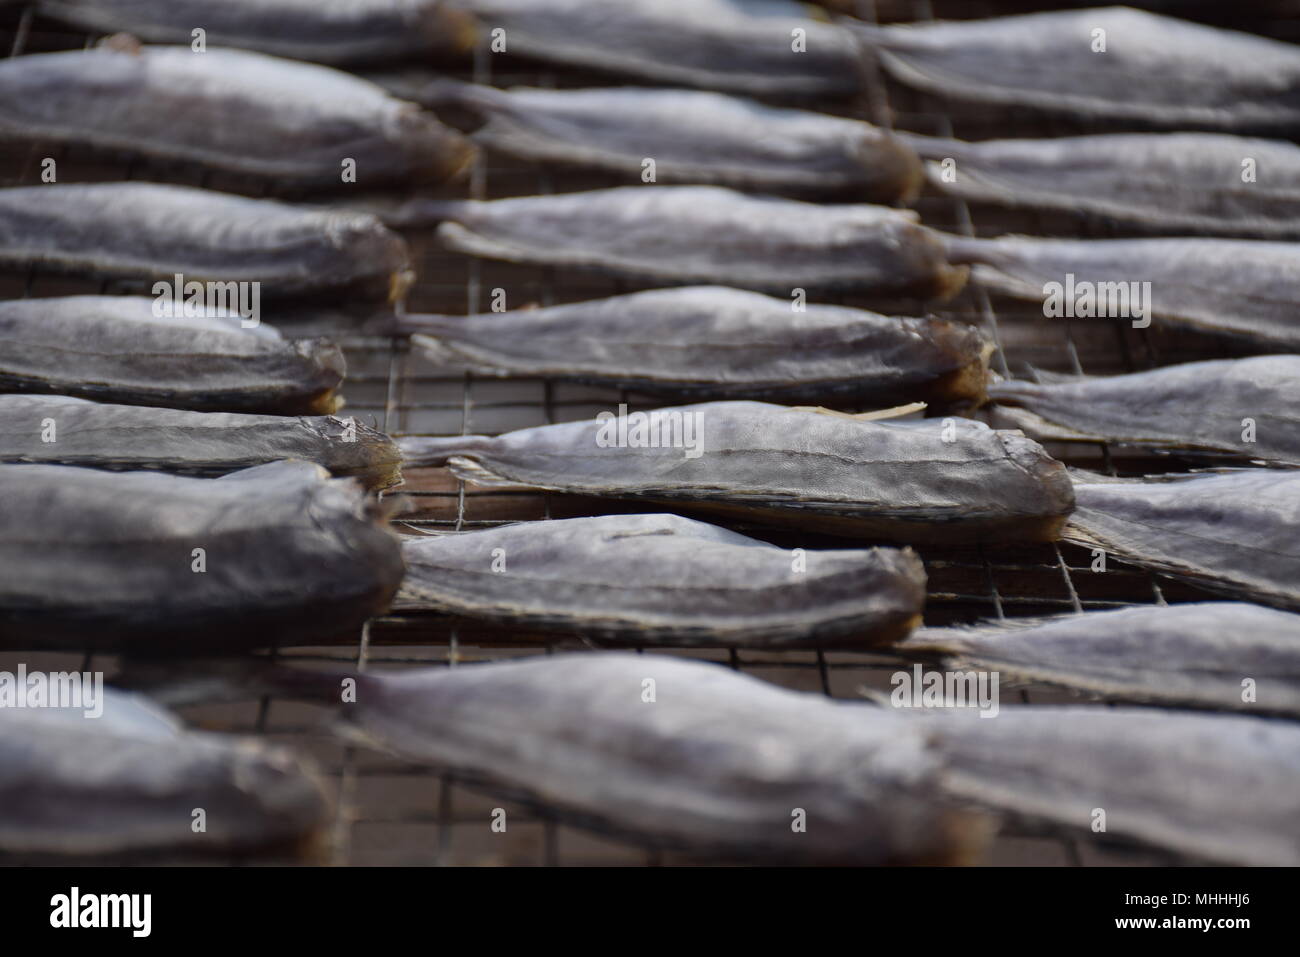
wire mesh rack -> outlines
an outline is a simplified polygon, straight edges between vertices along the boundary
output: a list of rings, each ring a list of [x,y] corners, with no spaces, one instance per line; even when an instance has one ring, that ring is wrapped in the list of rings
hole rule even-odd
[[[338,800],[327,860],[334,864],[688,864],[696,859],[574,827],[555,810],[454,775],[351,748],[330,734],[315,707],[266,698],[254,704],[206,705],[184,709],[185,718],[203,728],[265,735],[315,756],[328,776]],[[489,433],[592,416],[625,401],[633,409],[664,404],[629,392],[535,379],[490,379],[431,365],[399,340],[363,335],[354,327],[333,330],[349,360],[346,390],[349,413],[392,434]],[[929,576],[926,621],[934,625],[1207,598],[1190,587],[1111,561],[1105,574],[1093,573],[1090,553],[1068,545],[919,549]],[[1239,348],[1197,333],[1084,320],[1054,320],[971,286],[951,303],[923,307],[982,326],[999,347],[993,362],[999,373],[1023,375],[1034,369],[1105,374],[1232,354]],[[452,667],[476,661],[587,648],[575,635],[525,633],[440,614],[403,614],[374,618],[350,644],[277,649],[281,658],[367,668]],[[502,289],[510,307],[576,301],[634,291],[641,286],[607,278],[469,259],[440,250],[430,231],[408,232],[419,278],[405,305],[410,312],[474,313]],[[549,493],[468,488],[443,469],[409,469],[397,529],[413,533],[429,528],[460,531],[523,522],[648,508]],[[900,88],[871,70],[865,94],[851,102],[817,104],[820,108],[915,132],[972,139],[1078,133],[1079,127],[1030,115],[958,106]],[[713,660],[784,686],[847,699],[890,688],[889,675],[912,662],[881,652],[758,652],[719,648],[672,652]],[[40,159],[56,157],[61,182],[134,178],[186,183],[259,195],[277,191],[184,169],[38,145],[0,153],[3,185],[38,183]],[[1097,836],[1008,825],[984,859],[991,864],[1147,864],[1176,862],[1165,855]],[[968,234],[1111,235],[1112,225],[1074,217],[980,209],[928,192],[916,204],[924,222],[939,229]],[[638,183],[636,178],[545,168],[490,154],[479,158],[466,182],[443,192],[481,199]],[[1048,447],[1070,465],[1123,475],[1180,470],[1202,462],[1138,448],[1101,445]],[[536,66],[479,51],[470,70],[446,71],[465,79],[505,86],[592,86],[618,80]],[[10,55],[81,47],[97,40],[44,21],[27,5],[0,14],[0,42]],[[1036,8],[1032,3],[864,0],[856,15],[881,22],[993,15]],[[124,291],[122,287],[31,273],[0,278],[0,298]],[[109,657],[4,652],[0,666],[23,659],[29,668],[114,670]],[[1234,26],[1290,38],[1300,33],[1267,2],[1254,13],[1233,11]],[[783,545],[843,547],[846,542],[728,523],[749,534]],[[1041,684],[1016,688],[1020,703],[1078,702],[1081,698]],[[1222,23],[1222,5],[1189,1],[1183,14]],[[919,304],[869,302],[849,296],[828,301],[915,313]],[[489,827],[496,807],[508,811],[507,833]]]

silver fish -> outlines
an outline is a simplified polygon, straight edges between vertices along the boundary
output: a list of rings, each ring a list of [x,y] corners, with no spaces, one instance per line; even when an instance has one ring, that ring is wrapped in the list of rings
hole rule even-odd
[[[207,0],[38,0],[37,8],[42,16],[90,31],[106,33],[126,32],[152,43],[191,43],[194,28],[203,27],[207,43],[257,51],[298,60],[340,65],[420,57],[443,57],[466,53],[473,48],[476,32],[472,18],[441,0],[222,0],[219,4]]]
[[[251,199],[207,190],[139,182],[117,182],[0,189],[0,266],[11,269],[42,268],[100,278],[174,282],[179,273],[185,282],[258,282],[261,295],[284,297],[345,292],[399,299],[413,279],[406,243],[372,216],[346,211],[301,208],[269,200]]]
[[[1082,240],[1015,237],[988,239],[945,237],[949,258],[954,262],[977,264],[973,274],[978,283],[1005,295],[1041,303],[1049,302],[1049,291],[1078,317],[1088,293],[1094,294],[1096,322],[1130,322],[1141,327],[1155,319],[1207,332],[1233,336],[1284,350],[1300,345],[1300,327],[1293,319],[1300,297],[1300,246],[1294,243],[1199,238]],[[1139,305],[1147,314],[1136,314]]]
[[[1300,146],[1283,141],[1214,134],[1120,134],[967,142],[898,133],[897,137],[925,157],[928,182],[945,192],[971,201],[1009,207],[1079,212],[1149,234],[1222,236],[1280,240],[1300,240]]]
[[[925,573],[921,562],[910,550],[878,549],[792,551],[707,524],[667,514],[609,516],[529,523],[461,534],[403,539],[403,552],[408,571],[396,604],[400,608],[426,608],[509,624],[565,630],[606,640],[657,644],[756,647],[814,647],[832,644],[884,643],[900,638],[918,624],[925,595]]]
[[[189,478],[150,472],[114,472],[54,465],[0,464],[0,647],[180,651],[296,643],[352,633],[371,615],[384,610],[404,574],[398,542],[381,524],[363,490],[348,479],[330,480],[324,469],[304,462],[280,462],[235,472],[218,479]]]
[[[1188,363],[1124,375],[1105,377],[1047,376],[1043,382],[1007,381],[989,385],[989,397],[1001,405],[994,413],[1000,423],[1004,421],[1041,440],[1106,440],[1164,447],[1217,450],[1262,459],[1300,464],[1300,356],[1279,355]]]
[[[629,414],[606,412],[596,419],[524,429],[498,436],[406,437],[398,440],[407,464],[448,465],[457,476],[480,485],[519,485],[578,494],[640,499],[839,534],[907,543],[976,541],[993,537],[1019,541],[1054,540],[1074,503],[1067,470],[1020,433],[995,431],[974,420],[951,418],[904,422],[868,421],[848,415],[755,402],[708,403]]]
[[[424,87],[415,98],[436,108],[452,104],[486,116],[486,122],[471,135],[476,143],[527,160],[608,170],[645,178],[647,159],[653,159],[654,182],[714,184],[769,192],[830,193],[850,191],[858,198],[885,203],[907,202],[918,193],[923,177],[920,161],[912,149],[888,132],[863,121],[801,110],[775,108],[752,101],[711,92],[629,87],[557,90],[515,87],[508,90],[441,79]]]
[[[206,412],[98,403],[65,396],[0,395],[0,462],[71,465],[116,470],[156,470],[188,475],[215,476],[284,459],[296,459],[316,463],[338,477],[352,477],[370,489],[384,489],[401,483],[399,451],[389,437],[358,422],[327,416],[283,416]]]
[[[790,301],[723,287],[709,286],[654,290],[586,302],[465,317],[409,314],[396,318],[395,329],[413,334],[413,342],[435,363],[467,366],[478,374],[541,376],[620,386],[640,391],[699,396],[808,399],[836,396],[888,402],[926,401],[942,405],[983,401],[991,344],[971,325],[932,318],[898,318],[841,306],[806,304],[799,310]]]
[[[1019,619],[980,627],[923,629],[897,646],[901,652],[940,653],[946,670],[983,669],[1027,681],[1046,682],[1115,699],[1187,707],[1300,717],[1300,616],[1247,603],[1211,602],[1163,606],[1146,606],[1041,619]]]
[[[533,0],[458,0],[456,5],[475,14],[485,36],[500,30],[501,51],[530,58],[652,80],[656,82],[779,97],[850,96],[861,89],[861,54],[853,37],[841,27],[815,19],[812,9],[788,0],[659,0],[641,5],[620,0],[550,0],[542,5]]]
[[[481,201],[409,200],[386,214],[389,222],[403,227],[440,223],[438,237],[449,249],[485,258],[588,269],[659,282],[714,282],[788,294],[796,288],[838,289],[845,288],[942,298],[955,294],[965,282],[966,270],[948,265],[940,237],[919,224],[915,212],[864,204],[822,205],[772,197],[750,196],[717,186],[634,186],[564,194]]]
[[[1044,707],[1004,707],[993,720],[981,720],[971,708],[928,713],[948,765],[946,793],[1021,819],[1095,833],[1099,823],[1110,833],[1201,860],[1229,865],[1300,865],[1300,728],[1295,723],[1232,715],[1206,715],[1144,708]]]
[[[215,48],[197,53],[188,46],[136,46],[131,50],[112,47],[11,57],[0,63],[0,136],[28,141],[98,146],[135,155],[187,162],[206,168],[268,179],[282,186],[339,186],[347,159],[355,162],[355,183],[441,182],[467,167],[473,148],[464,138],[415,106],[389,96],[383,89],[357,77],[325,67],[238,50]]]
[[[184,730],[171,714],[139,697],[104,687],[97,718],[66,708],[0,708],[0,861],[62,863],[133,858],[157,854],[228,854],[283,848],[309,853],[329,820],[329,802],[315,766],[282,747],[260,740]],[[194,829],[194,808],[205,810],[205,830]]]
[[[0,392],[60,393],[128,404],[157,405],[208,411],[243,411],[288,414],[328,414],[343,405],[337,391],[347,370],[341,350],[329,340],[285,340],[268,324],[244,327],[245,320],[210,310],[196,316],[159,316],[154,312],[156,301],[145,297],[76,296],[0,302],[0,334],[6,346],[0,357]]]
[[[1146,128],[1275,131],[1293,130],[1300,122],[1300,105],[1291,93],[1300,83],[1300,51],[1293,44],[1117,6],[973,20],[880,26],[843,21],[879,58],[891,77],[921,90],[960,99],[1074,115],[1093,120],[1128,121]]]
[[[1085,478],[1076,483],[1077,508],[1062,536],[1087,548],[1099,548],[1119,558],[1230,596],[1288,608],[1300,608],[1300,472],[1292,470],[1246,469],[1219,474],[1207,474],[1148,481],[1097,481]]]

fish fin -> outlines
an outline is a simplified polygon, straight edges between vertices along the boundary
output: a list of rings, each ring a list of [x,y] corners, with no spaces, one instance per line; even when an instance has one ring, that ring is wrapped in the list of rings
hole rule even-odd
[[[927,404],[923,402],[916,402],[890,408],[859,413],[848,413],[819,406],[794,406],[790,407],[793,411],[810,412],[859,421],[873,421],[900,417],[923,411],[927,408]]]
[[[223,482],[244,481],[250,480],[255,481],[281,477],[287,482],[310,484],[327,481],[331,475],[324,467],[308,461],[293,459],[287,459],[250,467],[231,472],[214,480]]]

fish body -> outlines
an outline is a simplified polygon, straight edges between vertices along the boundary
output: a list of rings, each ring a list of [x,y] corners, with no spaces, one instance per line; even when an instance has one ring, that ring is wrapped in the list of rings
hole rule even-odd
[[[668,514],[606,516],[522,524],[463,534],[404,539],[402,548],[409,573],[402,587],[403,607],[427,608],[509,624],[560,629],[605,640],[674,645],[725,645],[749,647],[802,647],[841,643],[883,643],[904,635],[919,622],[925,593],[924,567],[912,552],[889,549],[821,550],[796,553],[714,526]]]
[[[115,470],[155,470],[195,476],[215,476],[288,458],[317,463],[335,476],[355,478],[369,489],[383,489],[400,483],[400,453],[389,437],[359,423],[330,416],[282,416],[208,412],[97,403],[65,396],[0,395],[0,462],[68,465]]]
[[[1082,213],[1147,234],[1286,240],[1300,239],[1300,146],[1284,141],[1205,133],[1168,133],[1160,134],[1116,134],[971,142],[896,134],[929,161],[926,169],[928,181],[949,195],[998,206]],[[956,164],[949,169],[942,165],[948,158]]]
[[[0,65],[0,137],[92,146],[262,178],[283,186],[339,186],[348,160],[355,162],[355,183],[441,182],[466,167],[473,149],[460,135],[410,103],[401,102],[370,82],[330,68],[233,49],[213,48],[198,53],[189,46],[147,46],[128,49],[104,45],[93,49],[10,57]]]
[[[347,293],[397,299],[413,279],[406,243],[372,216],[340,210],[317,210],[186,187],[136,182],[54,185],[0,189],[0,266],[21,271],[36,267],[97,278],[174,283],[178,274],[185,282],[256,282],[266,298]]]
[[[1120,6],[970,20],[879,26],[843,21],[879,58],[886,71],[900,82],[941,96],[1108,121],[1179,130],[1288,131],[1300,123],[1300,105],[1292,93],[1300,84],[1300,52],[1295,45],[1238,31],[1219,29]]]
[[[0,302],[0,391],[65,394],[126,404],[156,405],[205,411],[241,411],[286,414],[332,413],[343,404],[337,392],[347,370],[342,353],[330,340],[285,340],[268,324],[245,327],[243,319],[206,309],[196,316],[159,316],[153,299],[122,296],[76,296]]]
[[[1295,470],[1248,469],[1216,474],[1203,474],[1163,481],[1076,482],[1077,508],[1064,533],[1065,539],[1090,548],[1100,548],[1117,557],[1229,596],[1287,608],[1300,608],[1300,478]]]
[[[991,344],[968,324],[929,318],[898,318],[841,306],[806,304],[797,310],[790,301],[723,287],[686,287],[641,292],[593,301],[466,317],[405,314],[396,328],[413,334],[413,340],[433,362],[466,365],[478,374],[534,376],[577,380],[643,391],[695,396],[801,399],[835,396],[887,402],[925,401],[942,405],[983,400]]]
[[[499,436],[407,437],[398,441],[409,464],[449,465],[457,476],[481,485],[519,485],[578,494],[641,499],[840,534],[902,542],[973,541],[999,535],[1014,540],[1053,540],[1072,507],[1073,497],[1066,469],[1020,433],[995,431],[976,421],[955,418],[890,423],[764,403],[741,401],[709,403],[617,416],[611,412],[591,420],[524,429]]]
[[[1129,442],[1164,447],[1215,450],[1300,465],[1300,356],[1280,355],[1188,363],[1119,376],[1070,378],[1054,376],[1043,382],[1005,381],[989,386],[990,397],[1002,406],[1013,407],[996,411],[1037,439]]]
[[[948,265],[939,236],[920,225],[914,212],[864,204],[824,205],[740,193],[717,186],[643,186],[486,201],[447,201],[409,200],[389,215],[394,225],[424,225],[441,220],[437,237],[451,250],[492,259],[584,269],[664,283],[718,283],[791,295],[794,288],[853,289],[948,299],[965,283],[965,271]]]
[[[322,468],[302,462],[281,462],[235,472],[218,479],[189,478],[150,472],[112,472],[59,465],[0,465],[0,645],[12,648],[62,648],[183,653],[197,649],[239,649],[325,639],[357,630],[368,617],[386,608],[404,572],[396,539],[380,524],[362,490],[349,480],[330,480]]]
[[[471,17],[440,0],[223,0],[216,4],[203,0],[38,0],[41,15],[82,29],[106,33],[126,32],[152,43],[190,43],[196,26],[205,30],[205,41],[216,46],[253,50],[286,58],[336,65],[347,65],[399,59],[454,56],[472,50],[475,31]]]
[[[515,87],[507,90],[440,80],[428,85],[417,99],[436,108],[450,102],[484,115],[486,122],[471,135],[476,142],[491,149],[528,160],[606,170],[643,177],[652,158],[654,182],[722,185],[775,193],[851,193],[860,198],[884,203],[909,201],[919,189],[923,177],[920,161],[910,148],[885,131],[864,121],[801,110],[783,109],[713,92],[630,87],[557,90]]]
[[[1147,606],[967,628],[935,628],[918,631],[900,645],[899,650],[941,654],[946,670],[980,669],[1026,681],[1046,682],[1112,699],[1183,707],[1300,717],[1300,616],[1247,603],[1211,602],[1161,606]]]

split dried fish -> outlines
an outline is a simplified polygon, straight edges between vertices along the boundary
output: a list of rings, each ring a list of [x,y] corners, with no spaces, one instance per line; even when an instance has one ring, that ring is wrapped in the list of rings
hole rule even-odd
[[[54,465],[0,465],[0,646],[181,652],[280,645],[352,634],[370,616],[385,609],[404,574],[398,542],[383,526],[364,491],[349,479],[331,480],[323,468],[303,462],[280,462],[235,472],[218,479],[189,478],[150,472],[114,472]]]
[[[718,184],[771,192],[822,193],[850,191],[860,198],[887,203],[909,201],[919,190],[923,176],[920,161],[912,149],[887,132],[863,121],[807,111],[775,108],[747,100],[710,92],[628,87],[554,90],[517,87],[507,90],[438,79],[416,95],[420,101],[436,108],[451,104],[485,115],[487,122],[473,133],[474,141],[497,151],[528,160],[608,170],[645,178],[648,159],[653,160],[654,182]]]
[[[192,163],[208,168],[302,186],[341,185],[347,160],[355,161],[355,183],[440,182],[462,170],[473,156],[466,139],[414,105],[394,98],[375,84],[330,68],[233,49],[192,50],[190,46],[143,46],[136,45],[10,57],[0,64],[0,137],[101,147],[137,155]]]
[[[862,204],[824,205],[744,194],[715,186],[634,186],[573,193],[483,201],[408,200],[388,214],[389,222],[403,227],[441,223],[437,236],[448,248],[472,255],[515,262],[575,267],[661,282],[711,282],[790,294],[795,288],[847,288],[941,298],[955,294],[965,282],[966,271],[948,265],[940,236],[920,225],[915,212]]]
[[[288,848],[309,852],[315,835],[329,823],[329,803],[315,767],[286,749],[260,740],[184,730],[172,715],[142,698],[104,688],[101,715],[91,720],[81,710],[0,707],[0,860],[53,863],[162,853],[213,854]],[[205,830],[194,829],[194,809],[203,809]]]
[[[1154,319],[1245,339],[1284,349],[1300,346],[1300,327],[1293,319],[1300,297],[1300,248],[1294,243],[1199,238],[1075,240],[1008,237],[987,240],[945,236],[950,260],[975,264],[975,281],[993,290],[1017,298],[1042,303],[1048,299],[1048,284],[1056,284],[1066,300],[1082,302],[1089,293],[1097,304],[1088,310],[1112,313],[1095,321],[1147,323]],[[1137,305],[1149,311],[1149,315],[1136,316]]]
[[[200,316],[159,316],[154,313],[155,300],[144,297],[77,296],[0,302],[0,391],[58,393],[130,404],[152,404],[205,411],[242,411],[293,414],[331,413],[343,404],[337,392],[346,372],[345,361],[339,347],[327,340],[285,340],[267,324],[244,327],[242,319],[209,311]]]
[[[38,0],[37,8],[43,16],[89,31],[106,33],[127,32],[153,43],[191,43],[194,28],[203,27],[207,43],[263,52],[292,59],[340,65],[419,57],[464,54],[472,49],[476,33],[472,19],[443,0],[224,0],[215,4],[208,0]]]
[[[962,542],[990,538],[1022,541],[1055,539],[1072,507],[1073,495],[1066,469],[1020,433],[996,431],[977,421],[955,418],[900,422],[869,421],[842,414],[737,400],[626,414],[606,413],[597,419],[519,430],[499,436],[405,437],[398,444],[411,465],[448,465],[457,476],[480,485],[517,485],[578,494],[641,499],[840,534],[903,542]]]
[[[1150,606],[1040,619],[1026,619],[972,628],[921,629],[898,646],[900,651],[942,654],[947,670],[979,669],[993,671],[1021,680],[1045,682],[1121,700],[1300,717],[1300,616],[1245,603],[1213,602],[1163,606]]]
[[[897,137],[927,159],[927,179],[943,192],[969,200],[1009,207],[1080,212],[1147,233],[1174,235],[1200,235],[1282,240],[1300,240],[1300,146],[1282,141],[1213,134],[1121,134],[967,142],[898,133]]]
[[[284,459],[295,459],[317,463],[335,476],[355,478],[369,489],[381,489],[400,484],[400,453],[389,437],[358,422],[327,416],[298,417],[198,412],[138,406],[103,404],[64,396],[0,395],[0,462],[71,465],[116,470],[156,470],[189,475],[215,476]]]
[[[434,363],[464,365],[483,375],[547,376],[624,387],[640,391],[694,395],[815,399],[830,395],[893,402],[924,401],[942,405],[983,401],[991,344],[971,325],[932,318],[898,318],[841,306],[806,304],[797,310],[790,301],[723,287],[708,286],[655,290],[578,303],[471,316],[403,315],[395,322]]]
[[[23,270],[38,267],[99,278],[174,282],[179,273],[185,282],[260,282],[260,295],[285,297],[344,292],[399,299],[413,279],[406,243],[372,216],[340,210],[318,210],[192,188],[137,182],[117,182],[0,189],[0,266]]]
[[[1143,481],[1134,480],[1104,481],[1085,478],[1076,483],[1077,508],[1062,537],[1213,591],[1281,607],[1300,607],[1300,472],[1292,470],[1248,469],[1222,473]]]
[[[923,564],[910,550],[878,549],[792,551],[707,524],[667,514],[609,516],[529,523],[470,533],[405,539],[402,547],[408,570],[398,603],[403,607],[425,608],[516,625],[559,629],[608,640],[658,644],[760,647],[815,647],[828,644],[884,643],[900,638],[919,623],[926,590]]]
[[[973,708],[930,713],[949,767],[947,792],[1028,821],[1060,825],[1092,834],[1100,822],[1110,835],[1132,839],[1199,860],[1240,865],[1298,865],[1300,855],[1300,728],[1291,722],[1231,715],[1207,715],[1142,708],[1120,709],[1089,707],[1025,707],[1003,708],[993,720],[980,720]]]
[[[662,83],[781,97],[848,96],[861,89],[860,51],[852,35],[835,25],[815,19],[809,7],[787,0],[764,0],[761,4],[739,0],[661,0],[640,5],[620,0],[549,0],[544,5],[531,0],[458,0],[457,5],[475,14],[485,35],[499,37],[504,52],[540,60],[638,77]]]
[[[1017,381],[998,382],[989,387],[990,398],[1006,407],[995,410],[998,418],[1040,440],[1131,442],[1161,447],[1217,450],[1262,459],[1300,464],[1300,356],[1279,355],[1189,363],[1111,377],[1072,377],[1048,375],[1043,382]]]
[[[1300,84],[1300,51],[1293,44],[1118,6],[960,21],[879,26],[843,21],[869,48],[876,50],[884,67],[896,80],[928,92],[974,101],[1075,115],[1093,120],[1129,121],[1145,128],[1288,131],[1300,124],[1300,107],[1291,92]]]

